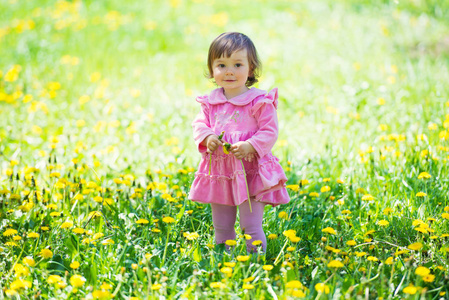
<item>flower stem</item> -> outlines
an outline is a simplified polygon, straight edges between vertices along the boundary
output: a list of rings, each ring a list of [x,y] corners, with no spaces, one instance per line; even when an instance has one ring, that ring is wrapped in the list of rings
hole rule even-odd
[[[244,176],[246,186],[248,201],[251,214],[252,212],[252,210],[251,206],[249,190],[247,181],[245,169],[243,163],[243,162],[240,158],[241,165],[243,170]]]
[[[209,177],[211,174],[211,152],[209,155]]]

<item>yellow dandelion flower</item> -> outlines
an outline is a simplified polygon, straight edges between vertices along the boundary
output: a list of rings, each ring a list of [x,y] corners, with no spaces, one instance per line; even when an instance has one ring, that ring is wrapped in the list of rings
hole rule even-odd
[[[33,267],[35,266],[35,262],[33,258],[30,256],[28,256],[24,258],[23,259],[24,264],[29,265],[27,266]]]
[[[375,199],[371,194],[364,194],[366,195],[362,196],[361,200],[366,201],[371,201]]]
[[[234,240],[226,240],[225,244],[229,246],[234,246],[238,243]]]
[[[414,251],[420,250],[423,246],[423,244],[419,242],[415,243],[413,243],[409,245],[408,246],[407,248],[411,250],[416,250]]]
[[[415,271],[415,274],[422,277],[426,276],[430,274],[430,270],[427,268],[423,266],[419,266]]]
[[[89,219],[92,218],[101,217],[101,212],[97,211],[93,211],[89,213],[88,217]]]
[[[429,232],[425,229],[427,228],[421,227],[417,227],[413,229],[416,231],[418,231],[422,233],[426,233],[425,234]]]
[[[427,196],[427,194],[423,192],[419,192],[415,195],[418,197],[423,197]]]
[[[83,276],[79,275],[73,275],[72,277],[71,275],[70,281],[71,285],[76,288],[82,287],[86,281],[86,280]]]
[[[358,251],[355,252],[356,256],[361,257],[365,256],[366,255],[368,254],[365,252],[356,252]]]
[[[435,276],[431,274],[427,275],[422,277],[423,281],[428,282],[433,282],[435,278]]]
[[[393,264],[393,257],[390,257],[385,260],[385,264],[389,265]]]
[[[330,268],[339,268],[344,267],[344,265],[341,261],[335,260],[331,260],[333,261],[329,262],[327,266]]]
[[[44,258],[45,259],[51,258],[53,256],[53,252],[50,250],[45,248],[40,251],[40,256]]]
[[[291,190],[295,192],[298,192],[299,188],[299,185],[287,185],[286,188]]]
[[[279,218],[283,219],[288,220],[288,213],[284,211],[281,211],[278,215]]]
[[[257,246],[261,245],[262,243],[262,241],[260,240],[254,240],[252,243],[252,245]]]
[[[432,177],[429,173],[425,172],[421,172],[418,176],[418,179],[430,179]]]
[[[19,293],[15,290],[11,289],[7,289],[6,288],[5,293],[8,297],[12,297],[11,298],[19,295]]]
[[[297,289],[303,289],[304,287],[302,283],[300,281],[296,280],[293,280],[286,283],[286,288]]]
[[[278,237],[277,234],[269,234],[268,237],[268,239],[273,240],[277,238]]]
[[[216,289],[223,289],[227,286],[224,283],[220,282],[212,282],[210,285],[211,288]]]
[[[367,259],[369,261],[378,261],[378,258],[377,258],[373,256],[368,256]]]
[[[254,289],[254,285],[250,284],[243,284],[242,289],[243,289],[247,290]]]
[[[247,255],[243,256],[239,255],[238,257],[237,255],[237,261],[242,262],[247,262],[245,261],[249,260],[250,257]]]
[[[291,295],[292,296],[298,298],[305,298],[306,296],[306,294],[301,290],[294,289],[290,291]]]
[[[234,262],[224,262],[224,264],[226,267],[230,267],[231,268],[235,267],[236,263]]]
[[[224,267],[220,269],[221,272],[228,275],[231,274],[232,274],[232,268],[228,267]]]
[[[107,239],[103,241],[100,243],[103,245],[112,245],[116,243],[111,239]]]
[[[367,231],[364,235],[365,236],[371,235],[376,232],[374,231],[376,230],[371,230]]]
[[[442,213],[441,217],[442,215],[442,218],[447,219],[449,219],[449,213]]]
[[[330,191],[332,189],[328,186],[323,186],[322,188],[321,186],[320,192],[323,193]]]
[[[28,268],[19,263],[18,263],[14,265],[14,270],[16,277],[26,276],[30,275],[28,274],[30,273]]]
[[[388,226],[389,224],[389,222],[385,220],[381,220],[376,223],[380,226]]]
[[[247,240],[251,240],[252,238],[252,236],[248,234],[244,234],[244,238]]]
[[[73,261],[70,265],[70,266],[72,269],[76,269],[79,268],[80,264],[78,261]]]
[[[402,291],[407,294],[413,295],[416,294],[417,290],[417,288],[412,285],[411,283],[409,286],[405,287]]]
[[[10,236],[15,235],[19,232],[17,230],[13,229],[7,229],[3,234],[3,236]]]
[[[384,215],[389,215],[392,211],[393,213],[393,209],[388,207],[384,209],[383,212]]]
[[[93,198],[94,201],[98,203],[101,203],[103,201],[103,197],[99,196],[97,196]]]
[[[329,294],[330,290],[329,286],[323,283],[319,283],[315,285],[315,290],[320,293],[322,293]]]
[[[16,291],[20,289],[24,289],[31,288],[32,284],[30,281],[25,280],[21,279],[18,279],[14,281],[10,284],[10,289]]]
[[[273,269],[273,265],[265,265],[262,267],[264,269],[262,270],[269,271]]]
[[[171,217],[164,217],[162,220],[163,222],[168,224],[176,222],[175,221],[175,219]]]
[[[103,290],[109,290],[113,288],[111,285],[103,282],[101,286],[99,287]]]
[[[189,240],[197,240],[195,239],[199,238],[199,234],[197,232],[189,233],[191,232],[187,232],[183,233],[183,236],[187,238]]]
[[[287,238],[291,236],[296,236],[296,230],[290,229],[285,231],[284,230],[283,235],[287,237]]]
[[[96,299],[110,299],[111,295],[112,296],[110,292],[106,290],[94,290],[92,293],[93,298]]]
[[[409,251],[407,250],[399,250],[401,251],[396,251],[394,255],[397,256],[403,254],[409,253]]]
[[[73,222],[71,221],[67,221],[63,223],[62,222],[61,229],[63,229],[69,228],[73,227]]]
[[[301,238],[296,236],[290,236],[288,237],[291,242],[293,243],[297,243],[302,240],[301,239]]]
[[[71,231],[77,234],[84,234],[85,232],[86,231],[82,228],[79,227],[75,228]]]
[[[50,275],[47,279],[47,283],[50,284],[55,284],[63,280],[62,279],[60,276],[56,275]]]
[[[356,241],[352,240],[350,240],[345,243],[349,246],[355,246],[357,244]]]
[[[322,232],[327,233],[334,235],[338,234],[337,233],[333,228],[329,227],[322,229]]]
[[[140,219],[135,222],[138,224],[147,224],[150,222],[148,220],[144,219]]]

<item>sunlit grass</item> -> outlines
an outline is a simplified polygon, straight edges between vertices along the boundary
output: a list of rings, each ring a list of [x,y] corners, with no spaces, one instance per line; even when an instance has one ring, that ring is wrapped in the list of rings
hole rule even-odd
[[[447,3],[435,1],[264,1],[191,1],[109,2],[19,1],[10,0],[0,5],[0,297],[85,298],[156,299],[163,295],[169,299],[242,298],[392,298],[447,297],[449,219],[448,182],[449,133],[448,12]],[[215,245],[210,207],[186,200],[199,156],[192,141],[190,123],[199,108],[193,97],[206,93],[215,86],[204,77],[208,43],[221,32],[234,30],[244,32],[254,40],[263,62],[263,74],[258,86],[263,89],[280,88],[280,137],[273,150],[286,170],[291,203],[265,210],[264,228],[268,239],[267,253],[247,254],[244,232],[226,247]]]

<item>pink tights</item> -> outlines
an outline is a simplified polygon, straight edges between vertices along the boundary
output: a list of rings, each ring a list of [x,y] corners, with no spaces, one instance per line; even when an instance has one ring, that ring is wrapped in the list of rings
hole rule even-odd
[[[262,227],[263,215],[265,203],[253,201],[251,201],[252,214],[250,211],[248,201],[246,201],[239,206],[240,226],[243,233],[251,235],[251,239],[246,241],[248,251],[254,251],[258,248],[252,244],[253,241],[258,240],[262,241],[262,248],[265,253],[266,247],[266,237]],[[236,236],[234,227],[236,220],[237,207],[211,203],[213,224],[215,231],[215,239],[217,244],[221,244],[226,242],[226,240],[235,240]]]

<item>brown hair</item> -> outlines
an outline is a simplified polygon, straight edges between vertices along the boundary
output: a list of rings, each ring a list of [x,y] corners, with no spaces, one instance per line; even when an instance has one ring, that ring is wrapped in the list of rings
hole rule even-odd
[[[245,35],[241,33],[235,32],[227,32],[219,35],[211,44],[209,49],[208,58],[208,62],[207,62],[209,74],[205,74],[209,78],[213,78],[213,70],[212,65],[214,60],[223,56],[229,57],[235,52],[241,50],[246,49],[248,58],[250,75],[247,80],[246,85],[248,87],[258,82],[258,78],[260,74],[261,64],[255,47],[252,41]]]

